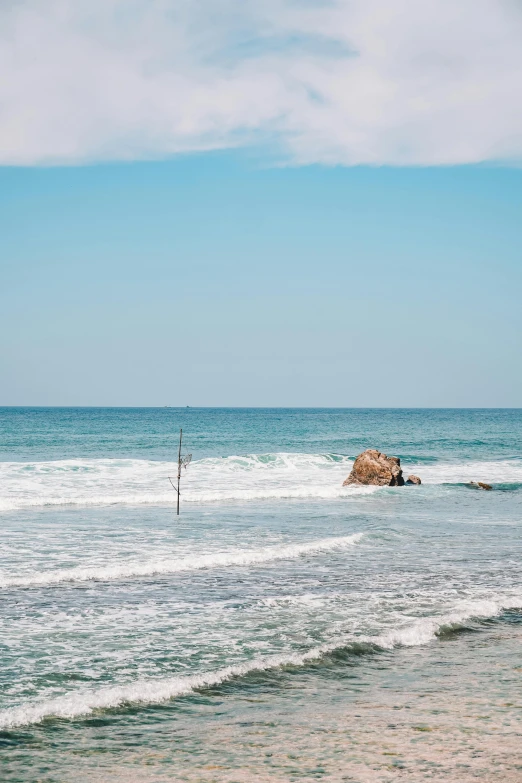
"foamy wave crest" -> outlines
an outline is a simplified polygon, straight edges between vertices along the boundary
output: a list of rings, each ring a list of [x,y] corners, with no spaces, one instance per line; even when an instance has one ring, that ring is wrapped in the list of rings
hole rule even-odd
[[[0,587],[35,587],[48,586],[65,582],[108,581],[136,577],[150,576],[205,569],[254,565],[280,560],[286,560],[352,546],[361,540],[363,533],[357,533],[347,536],[322,539],[300,544],[292,544],[248,550],[217,552],[204,555],[192,555],[181,558],[157,559],[146,562],[137,562],[94,567],[77,567],[66,569],[60,569],[29,575],[0,577]]]
[[[518,459],[511,460],[487,461],[478,461],[458,463],[446,463],[426,465],[409,465],[406,472],[420,475],[424,484],[463,483],[474,481],[484,481],[491,484],[512,483],[522,482],[522,460]]]
[[[115,708],[130,704],[158,704],[194,691],[214,686],[257,670],[264,671],[286,665],[300,665],[321,655],[321,647],[304,654],[266,656],[238,665],[223,668],[214,672],[197,675],[167,678],[159,680],[144,680],[126,685],[109,687],[93,691],[75,692],[69,695],[0,711],[0,729],[10,729],[18,726],[37,723],[49,717],[74,718],[87,715],[96,710]]]
[[[101,460],[73,460],[27,463],[0,463],[0,509],[5,511],[40,506],[133,504],[175,503],[176,497],[167,477],[175,475],[177,468],[175,463],[140,460]],[[342,489],[342,483],[350,471],[352,461],[339,455],[278,453],[203,459],[192,463],[183,477],[182,490],[184,502],[196,502],[200,503],[235,500],[320,498],[330,499],[350,494],[375,491],[373,487]]]
[[[473,620],[482,620],[496,617],[503,611],[510,609],[517,609],[522,607],[522,595],[510,595],[497,600],[472,600],[460,602],[451,612],[441,616],[420,618],[414,622],[397,629],[393,629],[375,637],[369,637],[365,640],[385,649],[392,649],[399,646],[418,646],[426,644],[434,640],[445,630],[456,630]]]
[[[80,506],[166,504],[176,502],[176,495],[167,477],[175,475],[177,467],[175,463],[141,460],[92,459],[26,463],[0,462],[0,511],[46,506],[76,505]],[[277,453],[273,454],[211,458],[194,461],[183,475],[182,492],[183,501],[189,503],[208,503],[234,501],[301,499],[319,499],[330,500],[381,491],[381,487],[342,487],[343,482],[351,470],[353,460],[343,455]],[[522,460],[513,460],[426,465],[404,464],[405,473],[419,474],[424,484],[458,483],[483,480],[489,483],[522,483]]]
[[[494,601],[470,601],[444,616],[419,619],[399,629],[374,637],[342,636],[302,653],[290,653],[261,657],[236,665],[222,668],[213,672],[153,680],[140,680],[132,683],[93,690],[79,690],[63,696],[10,708],[0,711],[0,729],[4,730],[37,723],[49,718],[76,718],[88,715],[98,710],[121,708],[129,704],[157,704],[235,679],[256,671],[266,671],[286,666],[301,666],[335,651],[365,644],[375,648],[392,649],[399,646],[417,646],[426,644],[436,639],[443,629],[460,627],[471,620],[482,620],[495,617],[505,610],[522,607],[522,596]]]

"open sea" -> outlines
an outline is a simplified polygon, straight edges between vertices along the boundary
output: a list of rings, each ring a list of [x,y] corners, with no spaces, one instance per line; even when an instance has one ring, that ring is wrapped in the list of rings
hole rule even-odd
[[[522,410],[0,408],[0,780],[19,783],[146,783],[157,781],[282,783],[288,781],[485,781],[522,782]],[[423,485],[396,488],[342,487],[357,454],[369,447],[400,457],[405,474],[419,474]],[[180,426],[192,461],[182,476],[181,515],[176,517],[176,494],[167,478],[175,475]],[[470,480],[493,484],[492,492],[469,488]]]

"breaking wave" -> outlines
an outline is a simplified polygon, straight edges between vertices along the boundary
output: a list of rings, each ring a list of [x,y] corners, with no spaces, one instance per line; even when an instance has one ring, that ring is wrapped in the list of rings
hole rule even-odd
[[[472,621],[491,619],[498,616],[505,610],[522,607],[522,596],[501,599],[497,601],[466,601],[450,613],[436,617],[421,618],[401,627],[373,637],[340,636],[323,645],[319,645],[301,653],[287,653],[259,657],[243,663],[204,673],[158,679],[139,680],[133,683],[73,692],[62,696],[5,709],[0,712],[0,729],[7,730],[25,725],[38,723],[48,718],[66,718],[70,719],[86,716],[97,710],[120,708],[130,704],[157,704],[232,680],[257,671],[266,671],[287,666],[301,666],[340,650],[360,650],[362,645],[366,645],[369,651],[383,649],[391,650],[398,647],[424,645],[433,641],[445,631],[463,629]]]
[[[34,507],[72,505],[80,506],[166,504],[175,502],[176,495],[167,478],[176,474],[175,463],[127,459],[93,459],[40,462],[0,462],[0,512]],[[273,454],[210,458],[194,461],[183,475],[182,494],[185,503],[206,503],[234,501],[300,499],[318,499],[331,500],[380,491],[379,487],[343,487],[342,483],[351,470],[353,458],[332,454],[277,453]],[[522,459],[502,461],[424,464],[403,463],[404,473],[419,473],[424,484],[457,484],[472,481],[484,481],[491,484],[518,484],[522,482]]]
[[[129,504],[133,505],[175,503],[176,495],[167,478],[176,474],[177,467],[175,463],[127,459],[123,460],[93,459],[27,463],[0,463],[0,510],[6,511],[40,506]],[[184,502],[205,503],[235,500],[320,498],[333,499],[350,493],[373,492],[375,487],[343,489],[341,484],[351,469],[352,460],[344,456],[324,454],[279,454],[236,456],[195,460],[183,476],[182,490]]]
[[[456,463],[445,463],[426,465],[408,465],[405,474],[418,472],[424,484],[460,484],[472,481],[484,481],[490,484],[515,484],[522,481],[522,460],[517,458],[512,460],[486,461],[475,461]]]
[[[94,567],[77,567],[53,570],[34,574],[5,577],[0,577],[0,587],[36,587],[49,586],[66,582],[107,581],[207,569],[261,564],[279,560],[286,560],[356,545],[363,536],[362,532],[346,536],[321,539],[305,543],[274,546],[250,550],[229,551],[200,555],[192,555],[181,558],[159,558],[149,561],[118,564]]]

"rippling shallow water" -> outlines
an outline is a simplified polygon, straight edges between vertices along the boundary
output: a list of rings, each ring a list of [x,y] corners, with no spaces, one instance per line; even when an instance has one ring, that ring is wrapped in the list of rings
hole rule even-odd
[[[0,467],[0,584],[1,589],[0,722],[4,778],[14,781],[130,780],[394,780],[408,772],[411,779],[522,779],[520,756],[522,589],[521,583],[522,415],[521,411],[309,411],[0,409],[1,458]],[[422,476],[422,487],[342,489],[355,455],[370,445],[401,457],[404,469]],[[194,460],[183,479],[182,516],[174,516],[175,496],[169,487],[176,428],[182,426]],[[492,482],[494,492],[477,491],[465,486],[471,480]]]

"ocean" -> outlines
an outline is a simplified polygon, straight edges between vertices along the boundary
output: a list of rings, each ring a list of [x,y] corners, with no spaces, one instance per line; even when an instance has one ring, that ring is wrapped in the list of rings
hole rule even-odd
[[[448,780],[522,781],[522,410],[213,409],[167,408],[1,408],[0,418],[0,780],[19,783],[50,783],[182,781],[227,782]],[[368,447],[400,457],[404,472],[422,477],[421,487],[342,487],[356,455]],[[179,431],[183,427],[183,452],[193,456],[181,479],[181,515],[176,517],[176,494],[167,477],[175,476]],[[492,484],[492,492],[470,488],[470,480]]]

